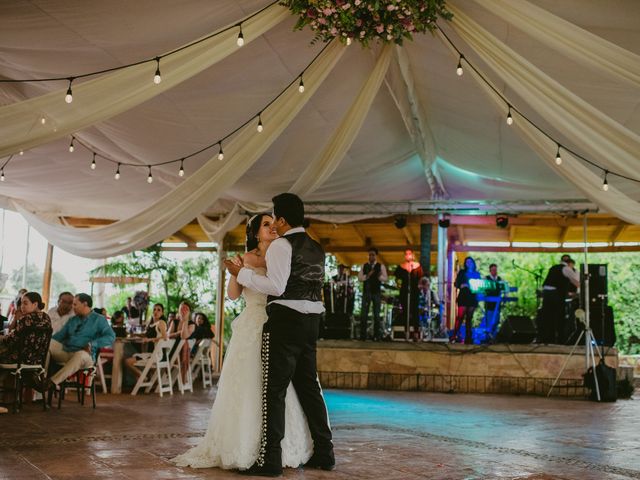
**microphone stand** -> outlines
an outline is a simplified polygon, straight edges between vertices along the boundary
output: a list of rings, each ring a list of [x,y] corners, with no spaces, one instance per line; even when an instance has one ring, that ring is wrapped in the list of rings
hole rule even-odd
[[[517,269],[521,270],[535,277],[536,285],[535,293],[536,299],[536,313],[540,307],[540,298],[539,294],[540,290],[540,285],[542,281],[542,272],[541,274],[542,268],[537,271],[533,271],[516,264],[515,260],[512,260],[512,266]]]

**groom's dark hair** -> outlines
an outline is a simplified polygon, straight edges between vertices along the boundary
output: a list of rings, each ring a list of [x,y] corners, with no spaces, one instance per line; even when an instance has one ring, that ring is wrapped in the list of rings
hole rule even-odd
[[[283,193],[271,198],[274,205],[274,215],[276,218],[283,217],[292,228],[298,227],[303,225],[304,217],[304,205],[301,199],[297,195],[290,193]]]

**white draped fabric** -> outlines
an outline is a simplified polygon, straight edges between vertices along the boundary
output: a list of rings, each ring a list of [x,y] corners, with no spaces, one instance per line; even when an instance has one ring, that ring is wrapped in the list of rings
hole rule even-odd
[[[474,0],[479,4],[515,27],[521,30],[537,41],[543,43],[573,59],[609,75],[614,75],[640,88],[640,56],[608,41],[525,0],[493,0],[489,2],[480,0]]]
[[[253,165],[296,116],[331,71],[344,51],[344,47],[336,41],[323,52],[305,72],[306,88],[304,95],[299,93],[297,85],[293,85],[261,115],[266,126],[262,133],[257,133],[255,123],[249,123],[225,147],[225,158],[223,162],[217,161],[217,154],[202,167],[172,191],[150,207],[131,217],[106,226],[88,230],[72,229],[45,222],[15,201],[15,207],[28,221],[35,228],[53,244],[73,254],[90,258],[102,258],[132,251],[162,241],[197,216],[208,207],[224,192],[225,188],[234,183]]]
[[[73,86],[73,103],[67,104],[64,99],[67,87],[44,95],[11,104],[0,108],[0,156],[17,153],[60,138],[129,110],[181,83],[217,63],[238,49],[236,42],[238,30],[231,28],[201,42],[190,46],[161,60],[162,82],[157,85],[152,82],[157,63],[151,62],[112,72]],[[247,44],[288,17],[288,9],[276,4],[243,23],[243,34]],[[37,125],[43,115],[47,123],[43,126]]]
[[[638,171],[640,148],[640,136],[592,106],[560,84],[488,32],[461,10],[452,5],[450,7],[455,16],[450,25],[470,47],[474,49],[491,69],[535,111],[565,137],[573,148],[579,147],[581,151],[588,152],[590,157],[603,167],[631,177],[640,179]]]

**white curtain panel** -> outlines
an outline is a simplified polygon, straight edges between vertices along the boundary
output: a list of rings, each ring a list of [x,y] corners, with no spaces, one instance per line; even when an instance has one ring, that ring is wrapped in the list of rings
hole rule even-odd
[[[152,62],[112,72],[90,80],[73,85],[73,101],[70,105],[65,102],[66,84],[60,90],[37,97],[5,106],[0,108],[0,157],[17,153],[74,133],[80,130],[124,112],[183,82],[227,57],[238,49],[237,42],[238,29],[232,28],[208,39],[184,49],[161,60],[162,82],[156,86],[153,81],[156,63]],[[290,16],[289,10],[277,3],[242,24],[246,48],[250,42]],[[46,125],[39,125],[39,119],[44,116],[47,120]]]
[[[525,0],[474,0],[480,5],[518,29],[540,42],[564,54],[573,60],[605,73],[622,79],[640,88],[640,56],[587,31]]]
[[[579,146],[582,151],[589,153],[593,160],[604,168],[635,178],[640,177],[640,136],[606,115],[564,87],[488,32],[457,7],[450,5],[450,9],[455,14],[450,26],[510,88],[526,101],[528,105],[544,118],[569,140],[571,147]],[[502,108],[506,110],[504,103]]]
[[[217,153],[203,166],[172,191],[162,197],[159,201],[135,215],[107,226],[90,229],[79,229],[64,227],[46,222],[30,212],[18,202],[14,202],[15,208],[51,243],[73,254],[90,258],[102,258],[122,254],[160,242],[174,233],[210,206],[253,165],[285,129],[309,100],[340,59],[346,47],[334,40],[305,71],[305,92],[301,95],[295,82],[269,107],[261,113],[265,128],[261,134],[256,131],[257,122],[250,123],[224,146],[225,160],[217,161]]]
[[[562,153],[562,164],[558,166],[555,162],[556,145],[523,118],[514,112],[514,122],[512,126],[519,133],[523,139],[540,157],[551,169],[571,183],[589,199],[597,205],[607,211],[632,224],[640,224],[640,204],[611,185],[607,191],[602,190],[602,177],[594,173],[583,165],[581,161],[566,151]],[[475,71],[469,69],[471,75],[500,112],[504,109],[503,101],[490,86],[485,83]],[[438,33],[441,39],[446,46],[450,48],[453,53],[457,54],[439,31]],[[490,82],[491,86],[498,91],[497,87]]]

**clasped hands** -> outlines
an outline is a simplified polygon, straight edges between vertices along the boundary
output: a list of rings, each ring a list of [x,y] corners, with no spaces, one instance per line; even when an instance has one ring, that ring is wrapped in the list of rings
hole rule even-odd
[[[231,258],[224,260],[224,264],[228,272],[232,275],[237,277],[238,273],[244,266],[244,259],[240,256],[235,256]]]

